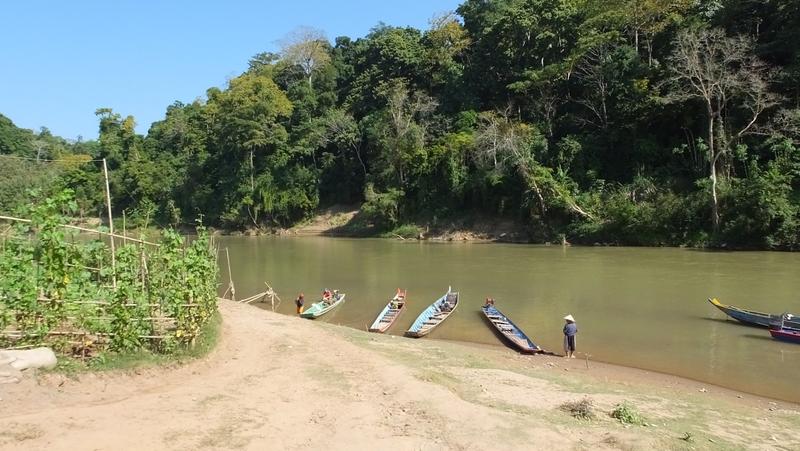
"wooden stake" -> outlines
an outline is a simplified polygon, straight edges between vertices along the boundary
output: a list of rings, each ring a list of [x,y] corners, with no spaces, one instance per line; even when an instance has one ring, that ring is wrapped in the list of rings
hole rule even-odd
[[[106,160],[104,157],[103,162],[103,166],[105,182],[107,207],[109,224],[109,229],[111,236],[110,240],[112,257],[112,282],[113,288],[116,292],[117,285],[116,280],[116,266],[115,247],[113,222],[110,192],[108,173]]]
[[[228,268],[229,276],[229,286],[231,290],[231,300],[235,302],[235,288],[234,283],[232,279],[232,273],[229,256],[229,251],[227,247],[226,248],[226,256]]]

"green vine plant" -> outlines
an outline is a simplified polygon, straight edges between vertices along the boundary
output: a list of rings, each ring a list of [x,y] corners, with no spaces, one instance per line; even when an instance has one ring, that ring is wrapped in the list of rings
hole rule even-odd
[[[164,231],[159,247],[118,239],[114,270],[108,238],[70,233],[64,226],[77,207],[71,191],[66,191],[42,200],[35,191],[29,207],[16,215],[30,218],[31,223],[15,222],[0,239],[0,346],[48,345],[65,354],[78,351],[84,356],[99,348],[122,353],[144,350],[165,353],[193,344],[216,310],[217,263],[210,236],[202,224],[198,224],[196,237],[190,240],[171,230]]]

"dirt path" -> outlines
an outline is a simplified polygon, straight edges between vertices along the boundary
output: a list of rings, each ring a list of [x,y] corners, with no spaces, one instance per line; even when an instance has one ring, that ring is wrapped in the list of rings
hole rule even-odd
[[[144,449],[392,449],[405,450],[488,449],[800,449],[795,432],[800,428],[800,416],[794,406],[729,400],[709,395],[694,403],[697,393],[685,394],[686,386],[656,388],[637,382],[607,382],[610,372],[582,373],[581,362],[519,356],[507,350],[483,350],[452,343],[386,337],[274,314],[245,305],[222,303],[223,335],[218,347],[207,359],[177,368],[140,370],[136,373],[85,375],[78,381],[55,375],[29,379],[20,384],[0,387],[0,449],[97,450]],[[650,425],[626,428],[604,414],[624,399],[641,409]],[[595,403],[598,419],[579,422],[557,408],[562,402],[581,399],[586,393]],[[688,441],[679,439],[683,432],[689,432]]]

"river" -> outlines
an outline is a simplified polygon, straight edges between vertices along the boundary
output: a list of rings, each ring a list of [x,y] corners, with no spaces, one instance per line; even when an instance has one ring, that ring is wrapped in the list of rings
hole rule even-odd
[[[773,398],[800,402],[800,345],[777,342],[763,329],[744,326],[729,319],[705,300],[713,295],[725,303],[755,310],[800,313],[800,254],[769,252],[718,252],[669,248],[571,247],[488,243],[444,243],[372,239],[248,237],[221,237],[221,292],[228,281],[224,247],[229,249],[233,276],[239,299],[264,290],[264,282],[269,282],[283,299],[278,312],[295,315],[293,298],[304,291],[308,305],[317,299],[325,287],[347,293],[346,302],[318,320],[366,329],[398,287],[408,290],[409,307],[387,333],[401,335],[425,307],[443,294],[449,286],[461,293],[461,303],[456,312],[425,339],[446,339],[503,346],[478,311],[487,295],[496,298],[496,305],[543,348],[561,353],[563,315],[573,314],[579,327],[578,350],[580,358],[589,353],[590,359],[668,373]]]

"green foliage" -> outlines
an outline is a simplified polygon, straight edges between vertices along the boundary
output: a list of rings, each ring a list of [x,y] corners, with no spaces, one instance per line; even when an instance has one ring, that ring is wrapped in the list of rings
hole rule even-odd
[[[116,219],[125,211],[131,225],[181,226],[201,216],[208,225],[230,228],[287,227],[310,216],[320,205],[364,203],[359,227],[372,233],[388,232],[402,224],[474,212],[522,222],[534,240],[552,241],[565,235],[570,242],[645,245],[684,245],[788,249],[800,248],[800,113],[800,60],[797,45],[800,15],[791,0],[707,2],[652,0],[464,0],[456,12],[435,16],[427,30],[378,24],[362,39],[340,37],[330,44],[320,30],[299,29],[282,41],[282,54],[258,53],[245,72],[190,104],[173,103],[144,136],[135,133],[135,119],[106,108],[98,108],[99,139],[92,142],[68,142],[43,130],[23,130],[0,115],[0,211],[10,213],[25,204],[24,192],[35,187],[47,195],[73,189],[79,218],[104,215],[104,183],[98,159],[107,159]]]
[[[114,272],[108,242],[68,234],[63,226],[67,216],[78,208],[70,190],[51,197],[36,199],[25,213],[31,219],[31,223],[16,223],[0,244],[0,330],[8,332],[0,336],[0,346],[15,344],[46,344],[66,353],[78,350],[83,354],[92,352],[95,344],[104,343],[110,351],[126,353],[141,350],[164,352],[174,350],[177,345],[193,343],[216,310],[216,260],[207,231],[198,225],[196,237],[188,244],[175,231],[166,231],[159,248],[123,243],[116,251]]]
[[[634,407],[624,401],[623,403],[617,405],[611,413],[611,417],[619,420],[622,424],[629,425],[645,425],[646,423],[644,418]]]
[[[371,222],[380,229],[395,227],[400,219],[400,202],[403,195],[402,191],[395,189],[391,189],[383,193],[375,192],[373,185],[368,184],[365,190],[365,201],[361,208],[361,212],[365,219]]]
[[[381,236],[389,238],[394,238],[399,237],[409,239],[416,239],[423,231],[417,226],[413,224],[404,224],[394,228],[390,231]]]

